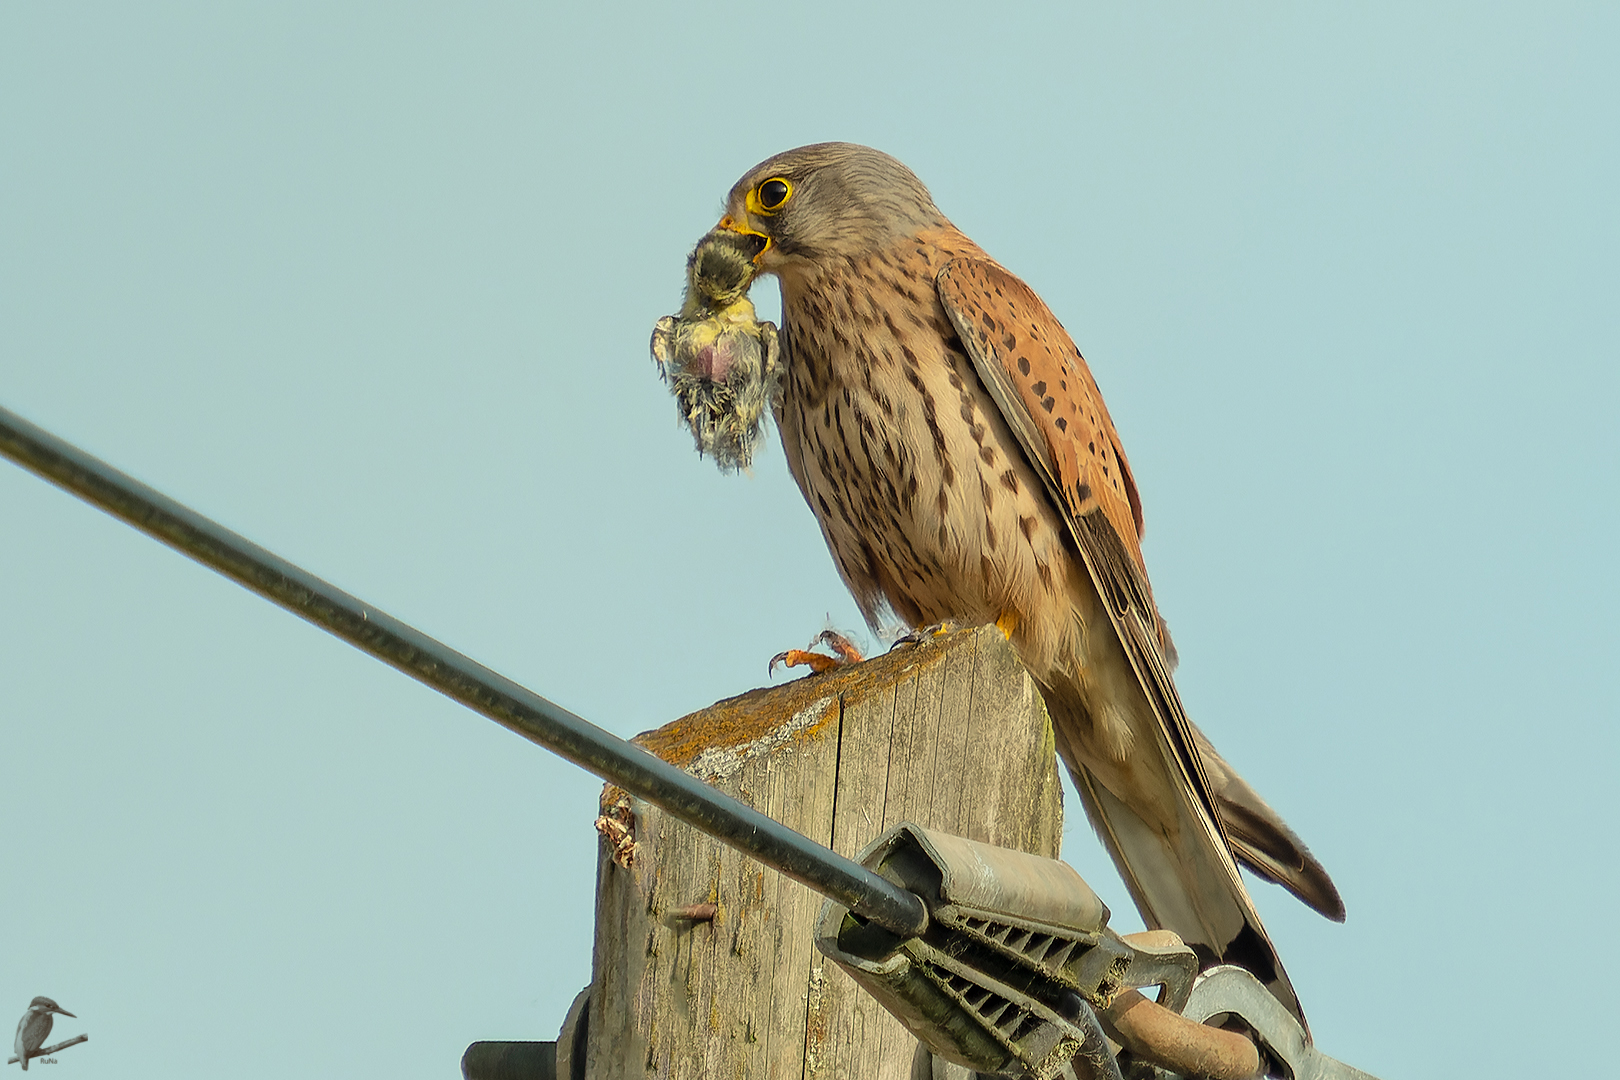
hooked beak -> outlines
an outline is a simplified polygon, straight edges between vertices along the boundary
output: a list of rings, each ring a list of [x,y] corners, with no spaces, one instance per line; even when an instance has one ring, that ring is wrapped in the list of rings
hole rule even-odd
[[[770,237],[734,220],[728,213],[719,222],[718,227],[741,235],[750,238],[757,247],[752,259],[755,266],[759,265],[761,258],[772,245]]]

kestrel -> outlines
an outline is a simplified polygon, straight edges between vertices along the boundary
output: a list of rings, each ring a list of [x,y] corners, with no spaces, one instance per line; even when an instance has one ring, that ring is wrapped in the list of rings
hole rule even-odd
[[[1325,871],[1277,814],[1238,776],[1187,718],[1171,677],[1175,656],[1153,597],[1140,548],[1142,507],[1126,456],[1087,363],[1038,295],[946,220],[912,171],[885,153],[853,144],[825,143],[784,152],[751,169],[731,190],[721,227],[755,239],[757,271],[778,277],[782,298],[782,384],[775,412],[789,468],[817,520],[844,581],[874,630],[892,613],[909,625],[998,623],[1044,692],[1059,749],[1096,827],[1149,926],[1173,930],[1209,963],[1236,962],[1249,969],[1297,1014],[1298,1002],[1236,869],[1239,861],[1335,921],[1344,918],[1341,899]]]

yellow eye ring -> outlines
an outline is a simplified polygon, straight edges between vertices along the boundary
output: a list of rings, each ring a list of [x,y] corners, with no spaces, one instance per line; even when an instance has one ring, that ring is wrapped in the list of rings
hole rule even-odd
[[[748,195],[748,209],[753,213],[767,215],[775,214],[787,203],[793,192],[793,187],[789,181],[781,177],[773,177],[760,183]]]

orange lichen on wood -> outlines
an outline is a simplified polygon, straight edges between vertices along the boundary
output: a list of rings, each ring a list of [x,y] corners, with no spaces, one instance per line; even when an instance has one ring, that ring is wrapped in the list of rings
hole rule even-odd
[[[903,647],[859,664],[843,665],[820,675],[812,674],[781,686],[755,689],[680,718],[661,728],[636,736],[632,741],[670,763],[686,768],[705,750],[748,745],[777,731],[784,722],[823,700],[836,697],[847,707],[917,670],[942,661],[951,638]],[[817,733],[813,727],[795,732],[795,737],[803,739]]]

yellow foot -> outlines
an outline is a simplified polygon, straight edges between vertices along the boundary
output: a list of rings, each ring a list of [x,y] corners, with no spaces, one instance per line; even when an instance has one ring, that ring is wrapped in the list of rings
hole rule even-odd
[[[832,656],[807,650],[791,649],[778,654],[771,659],[768,671],[772,672],[779,663],[787,667],[809,666],[814,674],[820,674],[841,666],[863,662],[864,658],[859,649],[844,636],[832,630],[825,630],[810,642],[810,649],[825,643],[834,652]]]
[[[1006,611],[998,618],[995,625],[1002,633],[1006,639],[1010,640],[1017,629],[1020,621],[1017,613],[1012,611]]]

